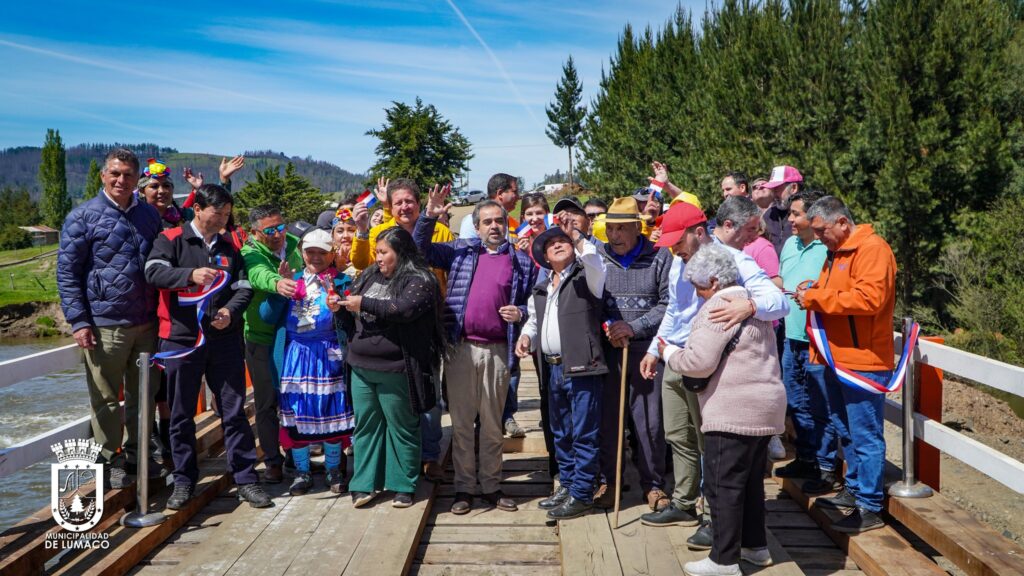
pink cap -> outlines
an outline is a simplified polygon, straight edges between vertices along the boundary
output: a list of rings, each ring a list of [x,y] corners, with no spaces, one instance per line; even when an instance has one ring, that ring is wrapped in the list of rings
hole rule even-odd
[[[799,171],[793,167],[784,165],[774,167],[771,174],[768,182],[763,185],[767,188],[775,188],[785,184],[802,182],[803,178]]]

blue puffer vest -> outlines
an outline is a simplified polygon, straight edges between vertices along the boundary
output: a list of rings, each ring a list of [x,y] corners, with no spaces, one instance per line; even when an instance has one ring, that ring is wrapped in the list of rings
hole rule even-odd
[[[144,268],[153,242],[162,229],[161,218],[154,207],[134,199],[128,209],[123,211],[101,191],[97,196],[72,210],[66,218],[61,231],[57,270],[58,289],[65,318],[74,330],[89,326],[134,326],[156,320],[157,292],[145,281]]]

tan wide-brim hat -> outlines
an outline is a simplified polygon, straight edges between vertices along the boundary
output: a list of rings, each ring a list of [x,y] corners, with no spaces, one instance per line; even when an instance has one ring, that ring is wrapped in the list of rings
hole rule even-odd
[[[633,222],[640,223],[641,219],[636,200],[633,197],[615,198],[605,215],[605,223],[626,223]]]

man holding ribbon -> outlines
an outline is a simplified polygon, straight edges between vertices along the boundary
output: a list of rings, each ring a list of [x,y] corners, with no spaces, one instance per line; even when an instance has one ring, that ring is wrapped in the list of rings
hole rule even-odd
[[[857,533],[882,527],[883,479],[885,448],[883,421],[884,393],[893,389],[894,348],[893,339],[896,263],[890,246],[867,224],[856,224],[850,211],[838,198],[827,196],[815,202],[806,215],[816,236],[828,249],[827,258],[817,283],[800,285],[793,297],[801,307],[809,311],[812,362],[826,365],[825,380],[830,418],[842,444],[847,464],[845,488],[834,497],[817,499],[818,505],[852,511],[832,526],[838,532]]]
[[[189,225],[164,231],[156,239],[145,268],[147,282],[159,289],[159,352],[153,358],[165,366],[169,385],[168,398],[171,408],[171,442],[174,465],[174,490],[167,504],[169,509],[181,509],[192,497],[199,473],[196,457],[194,411],[204,377],[220,408],[229,468],[239,489],[239,499],[247,501],[255,508],[273,505],[258,483],[254,434],[244,413],[245,391],[242,330],[244,312],[253,296],[242,257],[229,239],[221,233],[231,213],[233,202],[231,194],[220,185],[203,185],[195,195],[195,217]]]

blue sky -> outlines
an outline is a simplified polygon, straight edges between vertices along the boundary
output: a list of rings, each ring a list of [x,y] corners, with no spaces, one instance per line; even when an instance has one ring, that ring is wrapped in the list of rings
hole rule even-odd
[[[674,12],[675,2],[652,0],[541,1],[492,2],[459,0],[361,0],[206,2],[180,1],[148,4],[72,1],[47,2],[45,7],[11,1],[0,6],[0,147],[41,144],[47,128],[58,128],[68,146],[84,142],[154,142],[184,151],[230,155],[246,150],[270,149],[331,162],[360,173],[373,164],[375,140],[363,133],[381,124],[390,101],[413,102],[416,96],[433,105],[472,141],[475,157],[470,164],[470,186],[481,189],[492,172],[503,171],[523,176],[528,185],[567,165],[567,152],[552,145],[544,133],[546,104],[550,102],[565,59],[572,54],[584,84],[584,101],[589,102],[627,21],[637,28],[663,25]],[[705,2],[683,2],[698,15]]]

